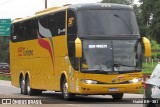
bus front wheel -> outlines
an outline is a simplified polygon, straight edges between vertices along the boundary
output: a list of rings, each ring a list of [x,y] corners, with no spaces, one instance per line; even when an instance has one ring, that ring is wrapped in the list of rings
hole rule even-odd
[[[120,94],[112,94],[112,98],[115,100],[121,100],[123,97],[123,93],[118,93]]]
[[[73,99],[75,96],[75,94],[68,92],[68,84],[66,79],[64,79],[62,85],[61,90],[62,88],[62,95],[64,99],[69,100]]]

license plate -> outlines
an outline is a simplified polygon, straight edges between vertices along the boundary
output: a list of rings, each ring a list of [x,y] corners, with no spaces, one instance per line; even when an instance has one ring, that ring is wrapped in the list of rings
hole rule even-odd
[[[109,88],[109,91],[119,91],[119,89],[117,88]]]

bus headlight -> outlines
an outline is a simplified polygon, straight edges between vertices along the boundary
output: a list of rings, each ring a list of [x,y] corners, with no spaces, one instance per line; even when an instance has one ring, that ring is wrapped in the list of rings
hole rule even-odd
[[[142,81],[142,79],[140,78],[136,78],[128,81],[131,83],[137,83]]]
[[[97,81],[93,80],[89,80],[83,79],[81,81],[82,83],[91,84],[97,84]]]

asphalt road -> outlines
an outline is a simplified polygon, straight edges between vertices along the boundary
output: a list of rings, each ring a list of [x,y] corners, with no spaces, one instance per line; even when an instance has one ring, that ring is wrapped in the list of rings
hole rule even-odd
[[[113,100],[111,96],[107,95],[103,96],[99,95],[81,96],[77,96],[73,101],[67,101],[61,98],[61,92],[57,93],[50,91],[43,92],[43,94],[39,96],[35,96],[21,95],[20,93],[20,89],[10,85],[12,84],[8,81],[4,81],[0,80],[0,98],[15,98],[13,99],[20,98],[25,100],[29,98],[42,99],[43,105],[23,105],[25,107],[51,107],[49,106],[56,107],[91,107],[95,107],[99,106],[104,107],[143,107],[143,105],[141,104],[133,104],[133,99],[129,99],[132,98],[143,98],[143,95],[137,94],[124,94],[124,99],[119,101]],[[2,105],[1,103],[0,107],[21,107],[22,105]],[[48,103],[46,104],[43,103]],[[0,99],[1,100],[3,99]]]

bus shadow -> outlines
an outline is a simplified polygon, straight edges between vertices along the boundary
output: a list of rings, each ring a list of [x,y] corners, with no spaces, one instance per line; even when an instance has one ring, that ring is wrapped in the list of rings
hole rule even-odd
[[[111,95],[100,96],[102,95],[90,95],[86,96],[82,95],[76,95],[76,97],[71,100],[66,100],[62,98],[61,92],[56,92],[51,93],[44,93],[40,96],[37,96],[43,98],[44,98],[46,102],[44,103],[54,104],[52,103],[56,104],[54,103],[61,104],[76,104],[74,103],[79,104],[77,103],[83,104],[81,103],[86,104],[107,104],[105,103],[110,104],[122,104],[126,103],[127,104],[131,104],[132,102],[132,100],[128,99],[117,100],[111,99],[113,98],[109,96]]]

